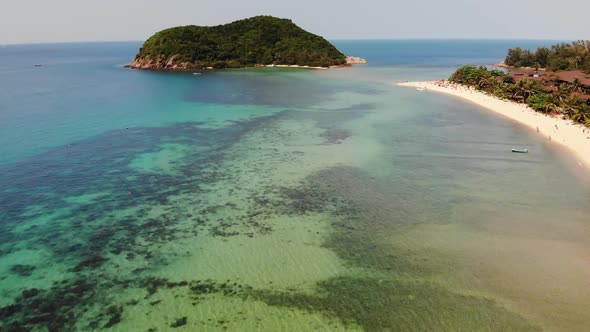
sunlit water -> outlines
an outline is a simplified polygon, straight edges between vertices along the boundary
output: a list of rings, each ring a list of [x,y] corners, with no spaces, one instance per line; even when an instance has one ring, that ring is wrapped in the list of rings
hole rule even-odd
[[[138,43],[15,46],[0,49],[0,329],[158,331],[172,330],[203,331],[415,330],[419,331],[456,330],[584,330],[590,320],[590,186],[573,161],[535,133],[477,107],[452,98],[391,86],[395,81],[444,78],[462,63],[488,64],[500,60],[507,47],[547,44],[542,42],[402,41],[394,42],[337,42],[347,53],[367,57],[372,65],[328,71],[261,69],[208,72],[203,75],[141,72],[121,68],[137,51]],[[512,147],[527,146],[531,153],[520,156],[509,152]]]

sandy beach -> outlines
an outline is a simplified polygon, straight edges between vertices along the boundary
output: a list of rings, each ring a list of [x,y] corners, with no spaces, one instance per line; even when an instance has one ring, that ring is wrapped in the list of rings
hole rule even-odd
[[[452,95],[469,101],[507,117],[529,127],[537,132],[550,142],[558,144],[567,149],[575,155],[579,165],[587,170],[590,170],[590,129],[581,125],[575,124],[570,120],[565,120],[560,117],[554,117],[537,112],[526,105],[500,99],[496,97],[480,92],[468,87],[451,83],[447,81],[426,81],[422,82],[410,82],[398,83],[395,85],[416,88],[428,92],[430,91]]]

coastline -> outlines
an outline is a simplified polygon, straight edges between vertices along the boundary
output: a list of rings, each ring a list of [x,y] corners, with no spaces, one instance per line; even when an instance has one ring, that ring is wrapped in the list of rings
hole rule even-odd
[[[535,130],[547,140],[552,143],[556,143],[573,153],[577,160],[579,165],[587,171],[590,170],[590,129],[581,125],[575,124],[570,120],[565,120],[561,118],[549,116],[535,111],[526,105],[501,99],[462,85],[451,83],[447,81],[424,81],[422,82],[411,82],[397,83],[396,86],[409,87],[419,89],[423,91],[430,91],[447,94],[464,99],[502,115]]]
[[[165,62],[155,61],[151,59],[141,59],[135,58],[132,63],[124,66],[125,68],[141,70],[160,71],[188,71],[211,70],[215,70],[228,69],[226,68],[220,68],[196,66],[192,63],[187,62],[179,63],[174,63],[174,56],[171,59]],[[361,64],[367,64],[368,60],[358,57],[350,56],[346,56],[346,62],[342,64],[326,67],[303,65],[273,64],[268,65],[262,64],[258,64],[238,67],[233,69],[243,68],[266,67],[289,68],[296,68],[307,69],[324,70],[338,68],[345,68]]]
[[[123,66],[125,68],[139,70],[153,71],[170,72],[182,72],[205,71],[209,71],[229,69],[257,68],[296,68],[303,69],[326,70],[336,68],[341,68],[351,66],[346,64],[342,65],[326,67],[305,66],[293,65],[263,65],[259,64],[251,66],[247,66],[236,68],[221,68],[205,67],[201,68],[181,67],[160,68],[156,67],[139,67],[128,64]]]

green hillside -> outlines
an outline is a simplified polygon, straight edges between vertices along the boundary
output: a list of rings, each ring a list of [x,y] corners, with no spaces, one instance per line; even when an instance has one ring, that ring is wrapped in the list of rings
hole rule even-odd
[[[145,42],[130,67],[145,69],[196,69],[209,67],[220,68],[234,68],[258,65],[280,64],[285,65],[318,66],[325,67],[344,64],[346,60],[343,54],[324,38],[308,32],[295,25],[291,20],[277,18],[269,16],[259,16],[237,21],[228,24],[210,27],[194,26],[175,27],[158,32]]]

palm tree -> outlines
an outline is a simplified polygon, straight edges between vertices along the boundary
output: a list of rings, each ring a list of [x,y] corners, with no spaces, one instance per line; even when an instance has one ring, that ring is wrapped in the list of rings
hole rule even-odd
[[[558,86],[558,90],[553,94],[556,96],[558,103],[562,104],[563,103],[570,97],[573,91],[571,85],[567,84],[562,84]]]
[[[554,94],[551,94],[551,97],[545,102],[544,111],[546,113],[559,112],[560,110],[560,108],[558,104],[558,101]]]
[[[583,87],[581,81],[577,78],[575,78],[571,84],[573,93],[578,92],[583,93]]]
[[[573,119],[575,118],[577,119],[584,116],[586,114],[587,108],[585,101],[578,97],[571,95],[563,101],[560,106],[564,114]],[[585,121],[580,122],[586,122]],[[578,120],[573,120],[576,121]]]
[[[494,91],[498,83],[497,78],[493,76],[490,76],[482,78],[478,83],[477,86],[478,90]]]
[[[513,99],[519,99],[526,100],[532,95],[540,91],[542,89],[537,82],[533,80],[529,79],[523,79],[516,84],[516,89],[513,95]]]
[[[525,83],[524,80],[518,81],[513,92],[513,99],[524,99]]]
[[[573,114],[571,115],[571,119],[576,122],[584,124],[589,124],[590,122],[590,107],[588,107],[588,105],[584,103],[575,108]]]

